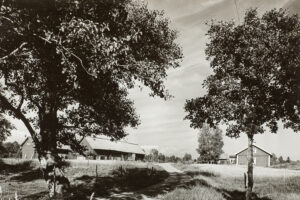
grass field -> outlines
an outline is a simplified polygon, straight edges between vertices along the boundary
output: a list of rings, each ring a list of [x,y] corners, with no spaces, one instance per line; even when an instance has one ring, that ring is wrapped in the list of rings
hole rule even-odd
[[[245,166],[218,165],[200,164],[188,165],[176,164],[174,166],[193,177],[194,181],[199,183],[187,188],[179,188],[165,195],[162,199],[170,200],[172,199],[177,200],[209,199],[224,200],[243,200],[245,196],[245,191],[243,173],[247,171]],[[256,200],[300,200],[300,171],[283,169],[278,169],[255,167],[254,172],[255,177],[254,180],[254,191]]]
[[[108,161],[72,161],[69,167],[65,169],[65,174],[69,179],[72,185],[71,191],[72,195],[69,199],[79,200],[89,199],[89,197],[93,192],[95,197],[104,197],[108,199],[113,195],[136,191],[161,182],[169,175],[159,167],[148,163],[134,162]],[[13,199],[17,191],[19,199],[26,200],[32,199],[37,200],[48,199],[47,186],[38,167],[38,162],[34,160],[32,161],[21,161],[8,159],[0,161],[0,184],[2,192],[0,195],[0,199],[3,200]]]
[[[244,200],[245,192],[244,181],[243,176],[247,169],[243,166],[218,165],[202,164],[173,164],[174,167],[184,173],[167,173],[155,164],[139,162],[101,161],[71,161],[65,170],[65,174],[69,179],[72,185],[71,196],[69,199],[76,199],[81,200],[88,199],[93,192],[95,199],[116,199],[139,200],[145,199],[154,200],[160,199],[167,200]],[[0,160],[0,184],[2,192],[1,200],[7,200],[14,197],[17,191],[19,199],[29,200],[33,199],[41,200],[48,199],[47,186],[38,167],[38,161],[22,161],[5,159],[7,160]],[[300,200],[300,170],[293,170],[287,169],[255,167],[254,171],[255,177],[254,191],[255,195],[255,200]]]

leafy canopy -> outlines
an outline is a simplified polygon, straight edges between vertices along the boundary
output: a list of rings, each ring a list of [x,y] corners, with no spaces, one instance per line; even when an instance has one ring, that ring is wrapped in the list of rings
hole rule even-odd
[[[170,96],[164,86],[164,81],[167,69],[178,67],[182,56],[181,49],[174,41],[177,36],[176,31],[169,29],[169,20],[165,18],[163,12],[150,10],[141,2],[130,0],[119,1],[101,0],[45,0],[41,1],[13,0],[1,1],[0,24],[0,68],[1,88],[0,99],[1,105],[6,113],[22,120],[28,129],[36,144],[41,142],[47,146],[53,139],[77,148],[80,141],[77,136],[104,134],[116,139],[123,138],[126,134],[124,128],[128,126],[136,127],[139,123],[132,101],[128,97],[128,89],[132,88],[139,83],[151,89],[151,95],[167,99]]]
[[[260,17],[255,9],[251,9],[245,13],[244,22],[237,26],[234,22],[226,22],[212,23],[207,34],[210,40],[207,45],[206,52],[207,57],[211,62],[211,67],[214,73],[207,78],[202,86],[208,89],[208,93],[202,97],[195,98],[187,101],[185,107],[188,114],[185,118],[191,121],[191,127],[197,128],[202,127],[205,122],[212,126],[224,122],[227,126],[226,134],[231,137],[238,137],[242,131],[252,137],[255,133],[263,133],[265,125],[270,128],[271,132],[276,132],[278,128],[277,122],[281,120],[286,128],[291,128],[296,131],[300,131],[300,95],[300,59],[299,55],[300,45],[300,26],[299,17],[295,15],[290,16],[286,14],[284,10],[271,10]]]

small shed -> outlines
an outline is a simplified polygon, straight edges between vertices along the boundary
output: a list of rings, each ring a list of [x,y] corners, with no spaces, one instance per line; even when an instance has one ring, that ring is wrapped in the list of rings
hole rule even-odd
[[[272,156],[271,154],[260,147],[256,146],[258,145],[253,145],[253,164],[256,166],[269,167],[270,165],[270,161]],[[236,154],[236,164],[239,165],[246,165],[248,164],[248,160],[247,156],[248,152],[248,148],[246,148],[241,151],[237,153]]]

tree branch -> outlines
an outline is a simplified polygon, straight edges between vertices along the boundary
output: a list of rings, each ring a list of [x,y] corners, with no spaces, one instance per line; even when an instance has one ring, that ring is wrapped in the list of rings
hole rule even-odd
[[[78,56],[72,52],[69,51],[69,50],[62,46],[62,48],[74,57],[79,61],[81,66],[85,71],[88,75],[95,77],[95,75],[89,72],[84,66],[82,59]],[[65,58],[66,58],[62,51],[61,52]]]
[[[20,46],[7,55],[0,58],[0,61],[2,61],[8,58],[13,55],[24,47],[27,43],[28,42],[23,42]]]
[[[12,106],[10,102],[8,101],[6,97],[0,94],[0,101],[5,108],[13,112],[16,118],[20,119],[24,124],[30,133],[34,142],[38,147],[39,141],[34,130],[31,125],[27,118],[25,117],[21,111]]]
[[[19,104],[17,108],[17,110],[21,110],[22,104],[23,106],[24,98],[24,94],[22,94],[21,97],[21,99]]]

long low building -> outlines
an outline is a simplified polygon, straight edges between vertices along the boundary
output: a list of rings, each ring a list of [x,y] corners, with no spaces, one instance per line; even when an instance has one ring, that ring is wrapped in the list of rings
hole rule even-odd
[[[124,141],[111,141],[110,139],[97,137],[95,138],[91,137],[87,137],[83,139],[81,144],[86,147],[87,151],[86,152],[86,157],[73,152],[71,150],[68,146],[63,146],[62,148],[58,149],[61,156],[67,159],[85,159],[110,160],[143,160],[145,156],[144,150],[137,144],[132,143]],[[37,158],[37,155],[34,144],[31,137],[29,137],[21,144],[22,156],[23,159],[30,159]]]
[[[97,137],[97,138],[90,137],[86,137],[82,142],[82,145],[86,147],[88,152],[95,157],[94,158],[94,159],[103,160],[143,160],[145,155],[145,153],[143,149],[137,144],[131,143],[124,141],[111,141],[110,139]]]

